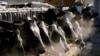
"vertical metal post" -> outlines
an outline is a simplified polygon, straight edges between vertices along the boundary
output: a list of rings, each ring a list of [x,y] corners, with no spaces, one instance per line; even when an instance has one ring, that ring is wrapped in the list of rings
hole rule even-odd
[[[99,19],[100,17],[100,0],[94,0],[94,10],[99,13]]]
[[[59,8],[59,10],[62,10],[62,6],[64,5],[63,0],[59,0],[58,4]]]
[[[96,11],[99,15],[95,20],[95,26],[100,26],[100,0],[94,0],[94,7],[95,13]]]
[[[65,5],[63,3],[63,0],[59,0],[59,6]]]

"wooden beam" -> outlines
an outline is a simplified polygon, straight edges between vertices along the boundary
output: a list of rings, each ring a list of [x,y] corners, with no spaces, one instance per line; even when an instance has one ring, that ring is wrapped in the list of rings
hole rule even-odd
[[[46,2],[53,5],[58,5],[60,0],[45,0],[45,2]],[[74,3],[76,1],[74,0],[63,0],[64,4],[66,5],[70,5]]]

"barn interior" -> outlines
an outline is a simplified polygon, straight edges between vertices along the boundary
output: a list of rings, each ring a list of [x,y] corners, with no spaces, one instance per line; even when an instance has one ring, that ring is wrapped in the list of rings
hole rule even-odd
[[[99,26],[100,28],[100,11],[99,13],[100,8],[99,7],[100,1],[94,0],[1,0],[0,3],[0,56],[100,56],[99,52],[100,52],[100,31]]]

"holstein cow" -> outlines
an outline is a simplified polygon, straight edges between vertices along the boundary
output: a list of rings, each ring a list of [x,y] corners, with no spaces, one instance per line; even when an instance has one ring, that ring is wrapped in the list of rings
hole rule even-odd
[[[36,54],[34,55],[39,55],[40,53],[44,53],[45,51],[38,38],[37,39],[37,35],[36,37],[30,28],[30,22],[26,20],[25,22],[21,23],[17,22],[19,23],[15,22],[17,23],[13,22],[15,23],[11,23],[0,21],[0,26],[3,30],[4,31],[0,33],[0,41],[1,39],[0,46],[0,50],[1,48],[0,54],[3,56],[4,54],[4,56],[8,54],[9,54],[9,50],[11,54],[12,51],[13,52],[15,49],[17,53],[18,51],[19,55],[23,56],[28,53],[31,53],[29,52]]]
[[[27,43],[24,48],[25,48],[25,50],[38,53],[39,54],[40,53],[44,53],[45,52],[44,48],[45,47],[41,45],[40,40],[38,36],[37,37],[35,32],[35,35],[33,32],[34,28],[33,30],[29,27],[32,27],[33,20],[32,22],[26,20],[25,24],[22,26],[24,26],[23,30],[24,30],[25,35],[22,36],[26,37],[26,43]],[[23,32],[22,31],[22,33],[23,33]],[[42,49],[43,49],[43,50],[42,51]]]
[[[88,21],[86,22],[90,24],[93,23],[94,19],[94,18],[98,16],[98,13],[97,13],[93,11],[93,7],[91,6],[89,6],[89,3],[85,8],[84,7],[82,11],[83,19],[84,21]]]
[[[42,21],[37,25],[39,25],[40,33],[43,41],[45,45],[51,46],[49,45],[51,45],[49,35],[48,26],[45,25],[44,21]]]
[[[82,4],[79,2],[75,2],[74,5],[69,6],[69,9],[66,11],[65,16],[61,18],[61,17],[58,18],[58,21],[57,21],[59,25],[62,27],[63,30],[64,30],[66,37],[72,38],[72,41],[74,39],[74,41],[78,40],[79,39],[79,36],[76,31],[75,31],[76,29],[81,29],[79,28],[80,27],[80,25],[78,25],[79,23],[78,21],[81,19]],[[82,43],[84,43],[84,41],[83,40],[82,37],[80,37],[81,38]],[[75,22],[76,26],[75,25],[73,25]],[[75,26],[76,28],[74,28]],[[76,26],[78,26],[76,27]],[[78,23],[78,24],[77,23]],[[78,27],[78,28],[77,27]],[[74,37],[74,38],[73,38]]]
[[[88,29],[89,28],[89,25],[91,27],[90,24],[87,23],[87,24],[84,22],[87,21],[88,22],[91,21],[92,18],[96,17],[99,14],[95,13],[91,10],[91,7],[89,7],[88,6],[84,8],[83,5],[81,3],[77,2],[75,4],[69,7],[69,10],[68,11],[72,12],[75,16],[72,20],[73,27],[75,30],[74,30],[76,33],[79,39],[77,43],[79,43],[79,40],[82,44],[81,44],[83,46],[86,43],[84,42],[84,38],[87,37],[86,34],[89,35],[91,33],[91,30],[87,32],[86,34],[83,34],[83,33],[85,29]],[[87,25],[87,26],[84,26],[84,25]],[[88,26],[88,28],[86,28]],[[92,22],[93,23],[93,21]],[[84,28],[85,27],[85,28]]]
[[[0,27],[2,28],[0,34],[0,41],[1,39],[0,46],[1,52],[0,53],[1,55],[5,55],[9,53],[10,51],[11,53],[12,48],[13,48],[18,45],[17,31],[14,29],[18,27],[15,26],[15,28],[13,27],[14,25],[10,23],[2,21],[0,21]]]
[[[45,12],[44,15],[45,21],[48,25],[52,25],[57,19],[56,13],[55,13],[54,9],[47,9],[49,10]]]
[[[58,25],[62,28],[65,33],[65,35],[68,39],[72,38],[72,31],[69,24],[67,22],[65,17],[63,16],[64,17],[59,17],[57,21]],[[73,17],[74,16],[70,16],[70,13],[66,13],[66,17],[70,17],[69,19],[70,21]]]
[[[49,29],[50,29],[49,32],[51,32],[51,34],[50,34],[50,38],[52,42],[52,45],[56,45],[56,44],[58,45],[57,47],[56,46],[54,46],[56,50],[56,48],[58,48],[56,51],[58,51],[59,52],[60,51],[60,52],[66,52],[69,48],[68,44],[66,39],[64,31],[62,29],[60,26],[57,27],[57,25],[56,24],[52,24]],[[61,50],[58,49],[61,49]],[[58,46],[60,46],[58,47]],[[62,50],[62,51],[61,51]]]

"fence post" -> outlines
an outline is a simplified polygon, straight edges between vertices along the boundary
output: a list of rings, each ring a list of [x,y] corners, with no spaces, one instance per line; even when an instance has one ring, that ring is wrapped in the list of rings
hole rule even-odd
[[[96,11],[99,15],[96,19],[95,21],[95,25],[98,26],[100,26],[100,4],[100,0],[94,0],[94,7],[95,13]]]

